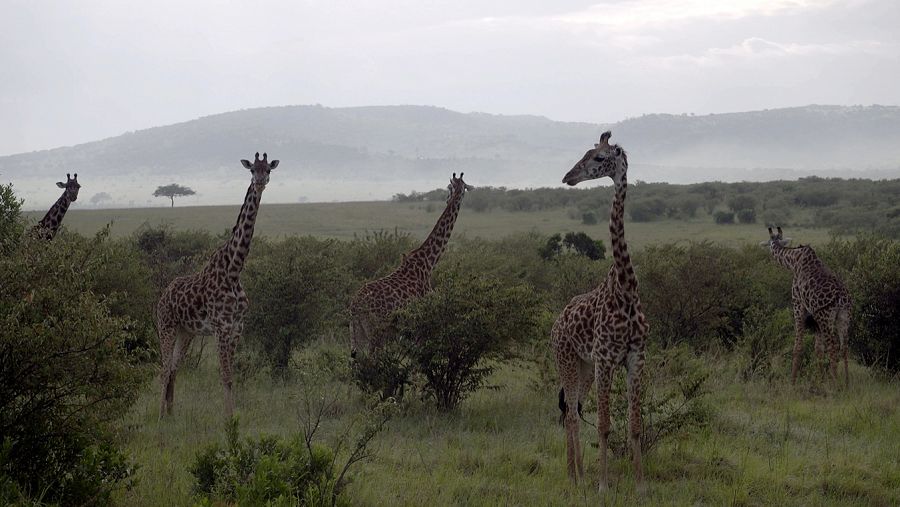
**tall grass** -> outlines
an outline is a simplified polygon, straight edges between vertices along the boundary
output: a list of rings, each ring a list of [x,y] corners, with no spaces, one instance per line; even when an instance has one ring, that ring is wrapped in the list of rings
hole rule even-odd
[[[710,357],[714,369],[709,381],[711,420],[706,426],[665,441],[645,458],[650,488],[646,498],[635,497],[628,457],[611,459],[611,489],[604,498],[609,506],[643,502],[662,505],[706,504],[761,505],[896,505],[900,500],[900,390],[897,381],[876,378],[860,366],[851,367],[850,389],[835,389],[814,376],[791,388],[782,373],[769,381],[744,382],[732,361]],[[444,413],[414,400],[375,440],[375,459],[359,466],[346,492],[359,505],[596,505],[600,500],[593,484],[571,485],[565,474],[564,432],[557,424],[555,387],[534,388],[535,368],[529,361],[503,364],[488,380],[496,389],[477,391],[454,412]],[[126,505],[191,505],[191,478],[188,468],[196,452],[210,442],[224,439],[221,390],[215,358],[209,351],[198,369],[182,372],[177,383],[174,416],[158,421],[158,388],[155,383],[148,386],[120,428],[120,437],[140,465],[137,487],[118,498]],[[299,430],[299,397],[304,390],[297,380],[274,380],[266,374],[254,374],[236,386],[238,413],[245,433],[286,435]],[[340,395],[323,429],[332,435],[363,409],[365,401],[355,388],[341,380],[330,379],[331,389]],[[596,435],[588,425],[581,426],[589,476],[596,476]],[[321,340],[302,353],[343,353],[344,345]]]

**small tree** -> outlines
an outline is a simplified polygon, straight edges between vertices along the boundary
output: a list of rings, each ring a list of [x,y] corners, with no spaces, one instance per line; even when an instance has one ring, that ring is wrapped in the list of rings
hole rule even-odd
[[[170,198],[171,203],[171,207],[174,207],[174,198],[184,196],[194,195],[195,191],[188,187],[173,183],[171,184],[158,187],[153,194],[154,197],[165,197]]]
[[[398,340],[409,345],[416,370],[425,379],[424,392],[443,410],[452,409],[469,394],[482,387],[495,366],[486,360],[502,358],[509,353],[510,345],[515,341],[525,342],[537,338],[539,313],[537,298],[527,286],[504,287],[498,280],[454,272],[439,275],[435,290],[408,305],[396,313],[397,318]]]

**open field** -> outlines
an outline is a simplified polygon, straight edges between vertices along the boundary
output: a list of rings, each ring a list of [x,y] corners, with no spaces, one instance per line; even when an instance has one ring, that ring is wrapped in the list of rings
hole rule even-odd
[[[707,387],[711,417],[707,426],[666,441],[645,457],[649,487],[647,505],[897,505],[900,500],[900,390],[897,383],[874,379],[867,370],[851,364],[850,390],[835,390],[804,378],[792,389],[781,375],[773,383],[737,381],[727,361],[715,361]],[[533,388],[534,366],[527,362],[503,365],[488,382],[499,389],[479,391],[449,415],[415,403],[404,414],[396,416],[376,439],[374,459],[357,467],[347,492],[358,505],[598,505],[594,478],[591,485],[571,486],[566,478],[564,436],[557,420],[555,388]],[[175,415],[159,422],[157,383],[149,383],[122,425],[121,438],[139,465],[137,489],[118,494],[122,505],[190,505],[192,478],[188,470],[197,451],[214,442],[223,442],[222,397],[215,360],[209,353],[198,369],[182,371],[177,385]],[[237,383],[236,400],[243,433],[254,436],[261,433],[285,435],[298,431],[301,387],[296,381],[274,381],[264,373]],[[340,400],[327,418],[325,432],[332,435],[362,411],[362,399],[355,387],[328,379]],[[610,461],[611,491],[607,494],[608,506],[636,503],[629,459],[615,456]],[[581,435],[589,475],[596,477],[597,449],[589,445],[597,439],[593,429],[583,424]],[[306,352],[329,349],[340,354],[341,345],[319,342]]]
[[[422,238],[430,231],[444,207],[444,203],[350,202],[346,203],[263,204],[260,210],[255,234],[273,237],[301,235],[347,239],[376,230],[396,228]],[[66,216],[64,225],[82,234],[90,235],[110,223],[112,235],[118,237],[128,235],[145,223],[156,226],[166,224],[177,230],[206,230],[217,233],[231,229],[241,206],[219,206],[85,210],[71,209]],[[545,234],[572,231],[583,231],[595,238],[608,242],[608,231],[605,219],[596,225],[585,225],[568,217],[565,208],[530,212],[511,212],[498,209],[486,212],[467,210],[464,204],[454,231],[455,236],[495,238],[519,232],[535,231]],[[654,243],[709,240],[732,246],[762,241],[768,238],[763,224],[740,224],[716,225],[709,216],[700,214],[696,220],[669,220],[649,222],[627,222],[629,246],[639,249]],[[797,227],[791,227],[788,234],[802,243],[820,244],[829,238],[828,230]],[[33,221],[40,220],[42,213],[29,211],[27,218]],[[605,209],[600,217],[608,216]]]

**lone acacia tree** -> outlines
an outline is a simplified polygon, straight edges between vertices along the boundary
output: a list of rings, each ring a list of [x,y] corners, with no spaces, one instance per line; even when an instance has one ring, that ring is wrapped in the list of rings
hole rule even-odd
[[[174,207],[174,198],[176,197],[193,195],[196,193],[191,188],[173,183],[168,185],[158,187],[152,195],[156,197],[168,197],[171,201],[171,207]]]

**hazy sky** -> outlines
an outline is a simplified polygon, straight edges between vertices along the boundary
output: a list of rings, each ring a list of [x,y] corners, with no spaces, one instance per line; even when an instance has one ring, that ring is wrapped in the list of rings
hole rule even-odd
[[[248,1],[90,1],[0,0],[4,23],[0,35],[0,155],[74,144],[225,111],[260,106],[320,103],[327,106],[387,104],[431,104],[462,111],[544,115],[554,119],[602,122],[653,112],[723,112],[810,104],[900,104],[900,0],[618,0],[604,1],[486,0]]]

